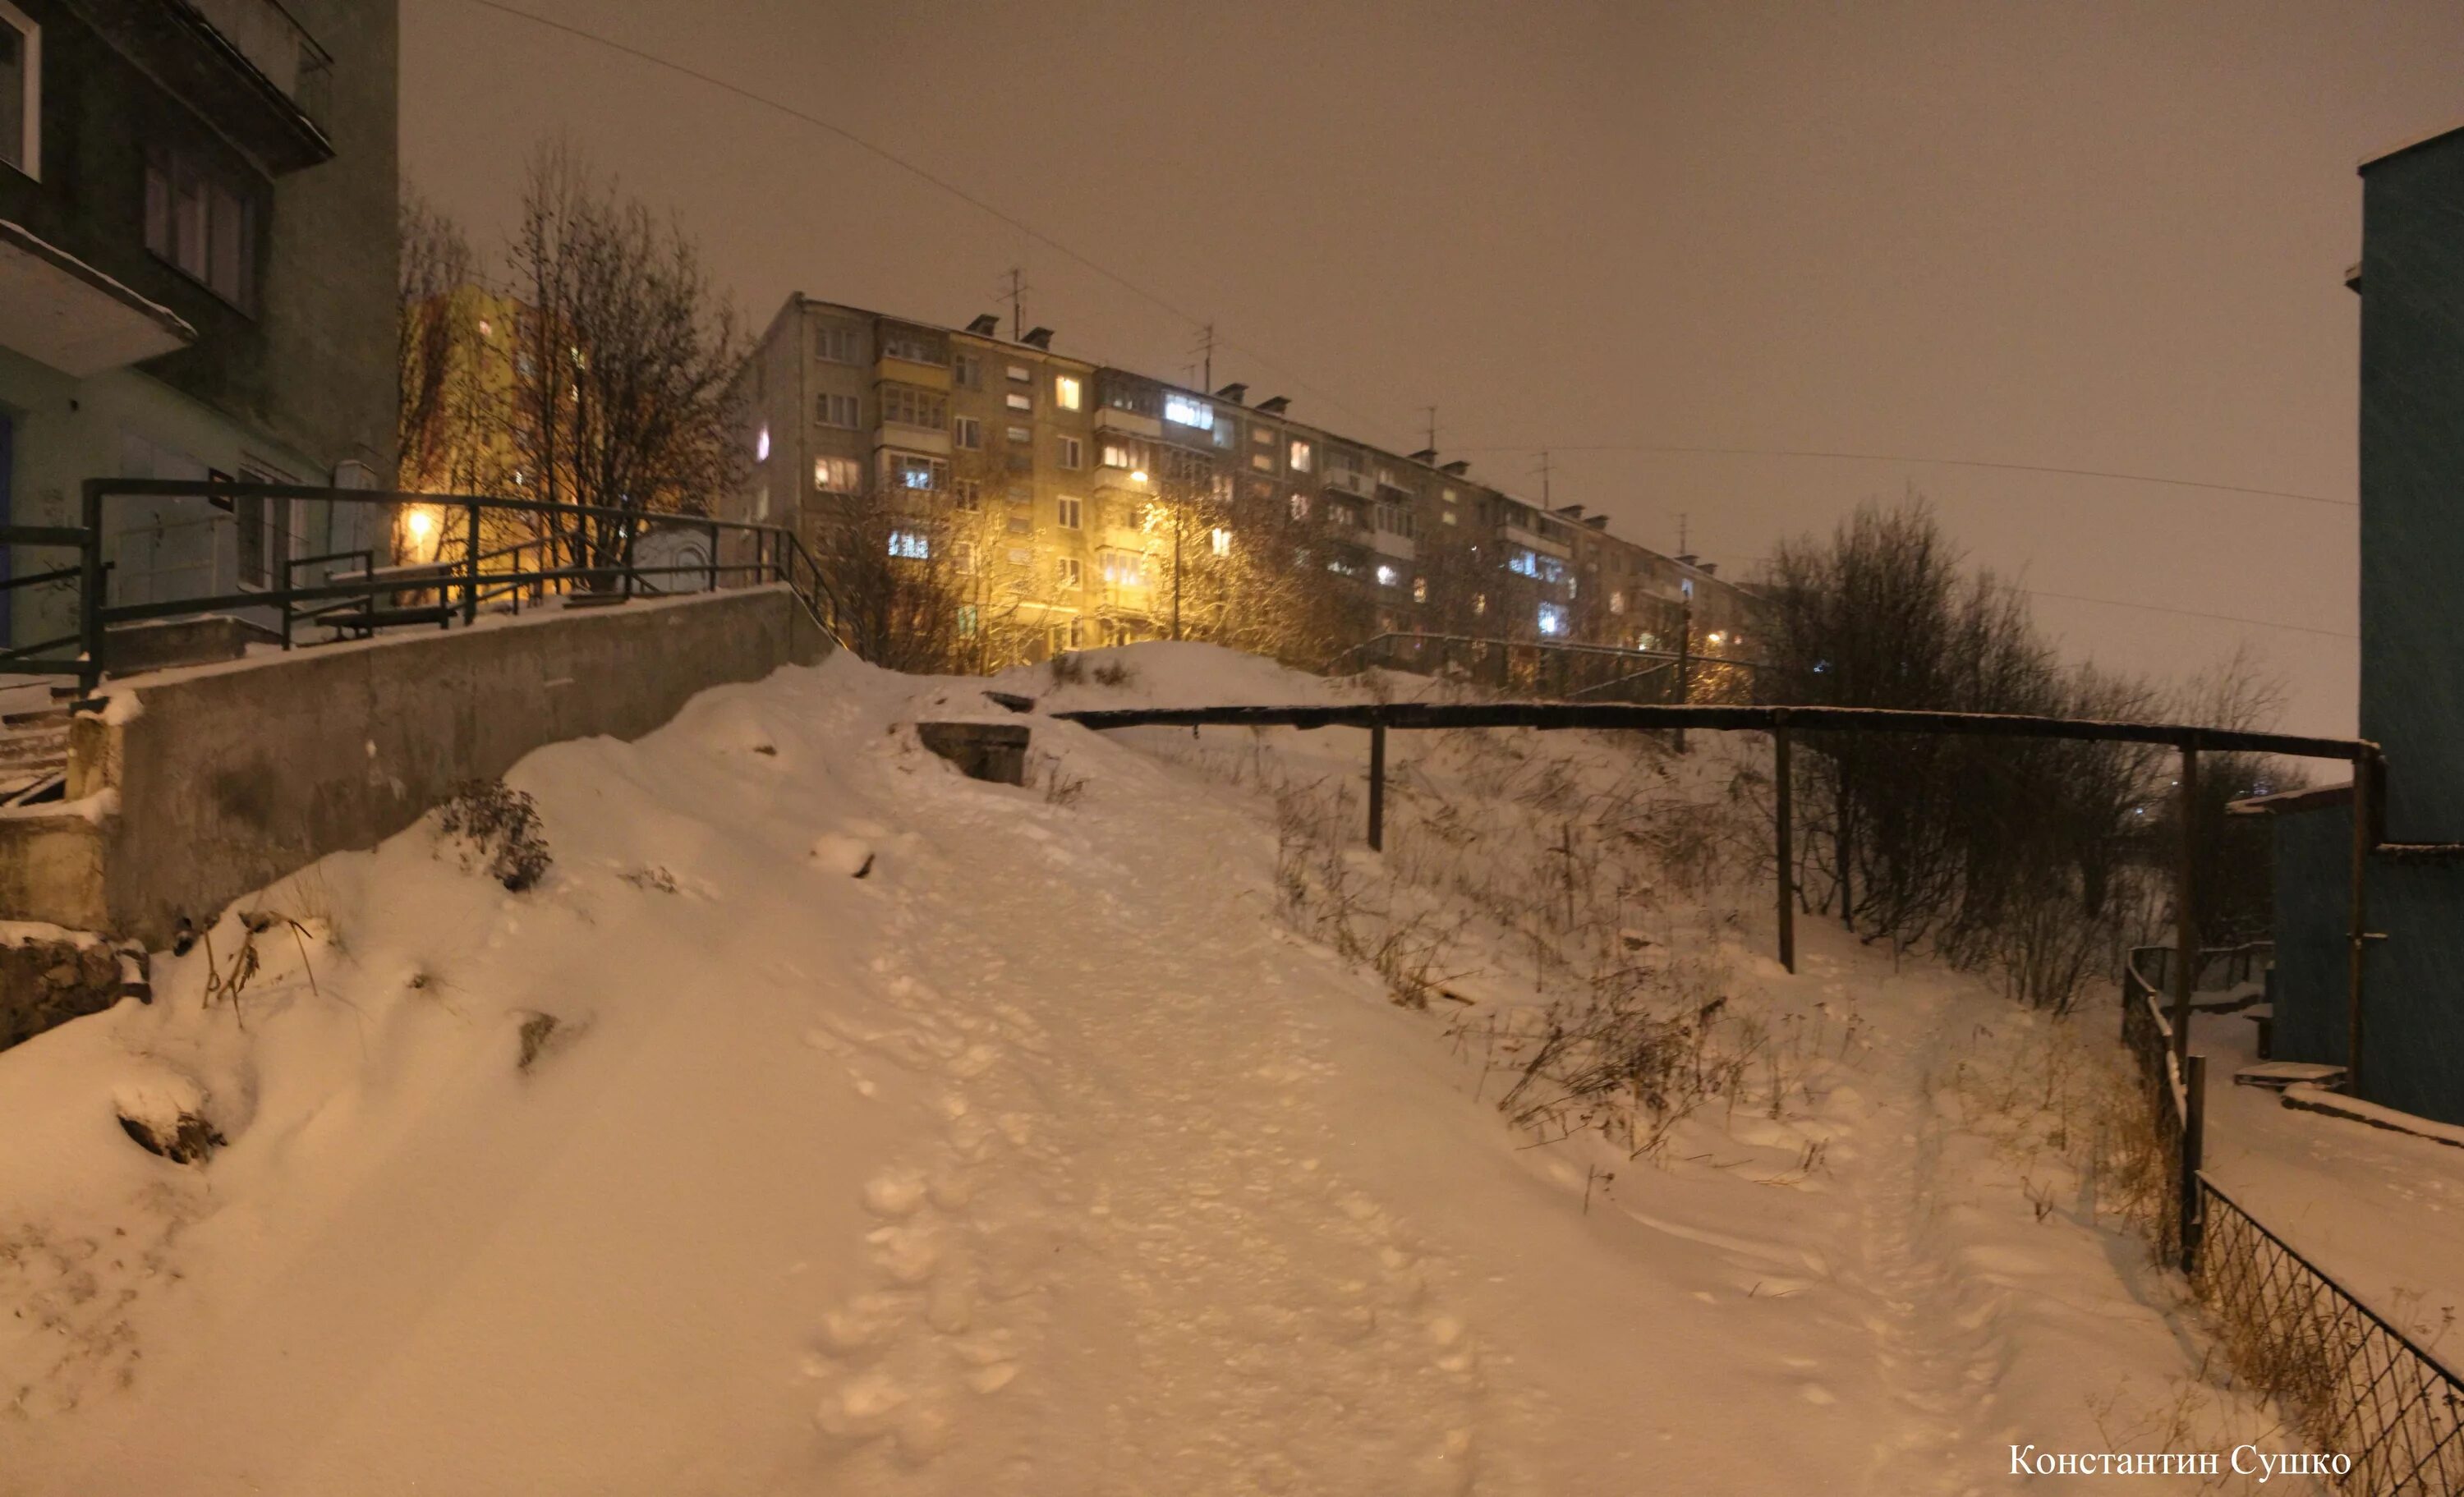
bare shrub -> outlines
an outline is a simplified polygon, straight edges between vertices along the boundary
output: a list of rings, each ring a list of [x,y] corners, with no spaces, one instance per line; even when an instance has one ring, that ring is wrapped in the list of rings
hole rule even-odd
[[[518,892],[534,886],[551,865],[552,859],[535,802],[529,794],[512,789],[500,780],[473,780],[457,783],[438,809],[438,828],[444,839],[460,844],[462,864],[465,869],[483,868],[509,891]]]

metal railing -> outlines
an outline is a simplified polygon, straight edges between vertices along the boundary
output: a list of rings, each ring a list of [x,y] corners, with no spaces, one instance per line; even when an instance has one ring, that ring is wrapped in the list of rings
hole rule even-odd
[[[2174,949],[2151,946],[2131,951],[2124,971],[2122,1037],[2137,1062],[2156,1144],[2162,1203],[2152,1222],[2158,1252],[2187,1273],[2238,1377],[2283,1405],[2321,1450],[2350,1457],[2352,1469],[2339,1484],[2347,1491],[2417,1497],[2464,1495],[2464,1379],[2281,1238],[2203,1171],[2205,1057],[2193,1054],[2179,1063],[2164,1001]],[[2255,980],[2267,942],[2199,952],[2194,990],[2228,991]]]
[[[0,529],[0,544],[75,548],[77,563],[2,582],[0,587],[76,584],[78,627],[73,634],[0,651],[0,671],[76,674],[86,696],[94,694],[108,664],[108,634],[115,625],[199,615],[276,613],[282,648],[294,648],[301,625],[362,636],[404,625],[469,626],[486,603],[555,596],[611,602],[668,591],[667,580],[687,576],[705,588],[784,583],[818,627],[846,649],[843,610],[824,570],[792,531],[778,526],[546,501],[218,481],[100,479],[84,483],[82,526]],[[393,510],[416,506],[435,518],[437,556],[403,566],[379,565],[379,544],[279,561],[268,587],[115,604],[106,594],[112,564],[103,555],[109,515],[117,501],[187,499],[284,504],[304,501]],[[706,557],[678,564],[645,564],[636,554],[642,539],[663,528],[683,528],[707,540]],[[509,546],[482,549],[483,521],[534,531]],[[301,575],[320,566],[324,576],[304,582]]]
[[[0,673],[35,675],[75,674],[80,667],[77,656],[69,650],[80,643],[78,634],[73,633],[0,649]],[[73,527],[0,526],[0,552],[15,548],[77,551],[84,546],[85,531]],[[0,577],[0,616],[11,607],[16,591],[39,587],[69,588],[84,576],[81,560],[77,564],[49,567],[35,571]]]
[[[2207,1233],[2193,1282],[2239,1375],[2287,1408],[2321,1449],[2350,1457],[2352,1471],[2339,1483],[2348,1491],[2409,1497],[2452,1497],[2464,1492],[2464,1379],[2274,1233],[2211,1179],[2198,1176]]]

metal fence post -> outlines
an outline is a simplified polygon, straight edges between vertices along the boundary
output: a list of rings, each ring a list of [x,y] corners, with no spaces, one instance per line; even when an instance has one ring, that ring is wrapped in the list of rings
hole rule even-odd
[[[1380,723],[1371,727],[1368,800],[1368,845],[1372,850],[1382,851],[1386,743],[1386,727]]]
[[[714,522],[708,526],[709,548],[708,589],[715,594],[719,587],[719,556],[720,533],[717,524]]]
[[[2200,1246],[2202,1204],[2199,1177],[2203,1164],[2204,1134],[2204,1101],[2206,1087],[2207,1058],[2203,1055],[2189,1055],[2183,1068],[2184,1114],[2182,1121],[2180,1225],[2181,1267],[2186,1275],[2196,1273]]]
[[[1793,840],[1793,778],[1790,736],[1782,715],[1771,730],[1775,791],[1777,916],[1777,936],[1780,960],[1788,973],[1795,974],[1794,903]]]
[[[2194,906],[2199,760],[2197,748],[2187,738],[2181,747],[2176,817],[2179,823],[2175,891],[2176,917],[2176,949],[2171,969],[2173,1045],[2176,1057],[2188,1056],[2192,994],[2197,965],[2197,930]]]
[[[463,618],[466,626],[475,623],[479,590],[480,508],[475,499],[466,503],[466,567],[468,578],[463,607]]]
[[[104,634],[102,621],[104,579],[103,557],[103,494],[100,480],[85,479],[81,490],[80,589],[79,629],[82,654],[79,672],[81,699],[91,699],[99,689],[104,663]]]

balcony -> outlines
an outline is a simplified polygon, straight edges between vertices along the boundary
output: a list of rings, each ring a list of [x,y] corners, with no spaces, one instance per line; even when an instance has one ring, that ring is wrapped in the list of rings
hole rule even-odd
[[[271,175],[281,175],[331,160],[336,150],[321,122],[329,102],[332,58],[277,0],[71,0],[73,7],[107,42],[231,139]]]

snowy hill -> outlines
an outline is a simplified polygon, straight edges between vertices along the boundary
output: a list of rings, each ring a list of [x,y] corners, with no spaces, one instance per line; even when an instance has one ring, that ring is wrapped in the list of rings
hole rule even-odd
[[[1810,922],[1798,977],[1768,960],[1768,875],[1752,866],[1753,762],[1576,734],[1401,738],[1388,854],[1353,848],[1362,734],[1089,732],[1033,715],[1033,784],[972,782],[917,746],[914,720],[987,714],[981,683],[896,677],[847,659],[705,695],[649,738],[544,749],[508,778],[535,800],[553,865],[513,893],[426,825],[247,900],[185,958],[157,957],[154,1005],[125,1003],[0,1055],[0,1491],[11,1493],[1579,1493],[1971,1490],[2008,1481],[2009,1450],[2222,1450],[2270,1424],[2200,1380],[2198,1343],[2166,1317],[2171,1292],[2077,1169],[2110,1065],[2101,1008],[2079,1034]],[[1334,684],[1196,646],[1094,652],[1075,684],[1032,671],[995,685],[1071,705],[1318,700],[1428,683]],[[224,1140],[202,1164],[142,1151],[121,1125],[188,1112]],[[1573,1032],[1612,976],[1623,1028]],[[1595,1085],[1582,1066],[1611,1054],[1656,1065]]]

